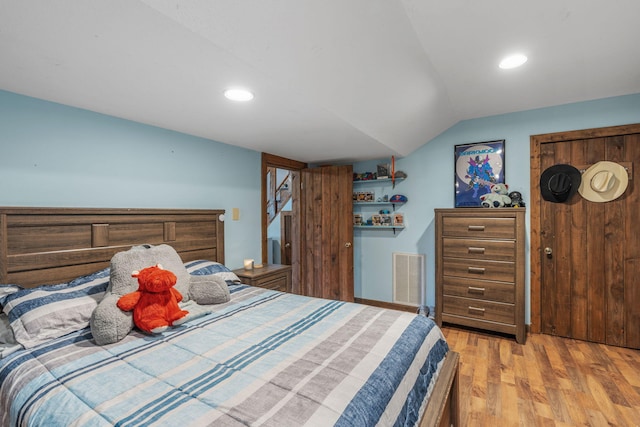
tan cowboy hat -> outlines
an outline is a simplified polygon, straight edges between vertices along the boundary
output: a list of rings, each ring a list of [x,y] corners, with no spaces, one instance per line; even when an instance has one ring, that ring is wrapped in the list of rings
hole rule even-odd
[[[600,161],[587,169],[582,176],[581,184],[578,190],[581,195],[586,199],[593,202],[605,202],[614,200],[622,195],[625,191],[628,185],[628,175],[626,170],[622,165],[608,161]]]

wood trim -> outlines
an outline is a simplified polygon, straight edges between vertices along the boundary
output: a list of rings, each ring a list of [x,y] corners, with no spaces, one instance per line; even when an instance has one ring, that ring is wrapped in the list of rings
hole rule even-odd
[[[530,252],[530,332],[536,334],[541,332],[541,268],[541,237],[540,233],[542,229],[540,206],[541,200],[539,182],[541,173],[540,164],[541,148],[543,144],[566,141],[594,138],[608,137],[640,133],[640,123],[616,126],[533,135],[530,136]]]
[[[109,224],[92,224],[92,247],[103,247],[108,245],[109,237]]]
[[[261,160],[261,207],[262,261],[265,265],[268,259],[267,240],[268,219],[267,212],[267,199],[266,176],[269,167],[273,167],[295,171],[292,175],[292,241],[292,293],[299,293],[300,273],[300,268],[299,263],[300,255],[299,251],[300,245],[300,241],[295,241],[297,235],[298,240],[302,237],[300,233],[300,176],[297,172],[308,167],[306,163],[290,159],[267,153],[262,153]]]
[[[396,310],[400,311],[404,311],[414,313],[416,313],[419,307],[415,306],[401,304],[382,301],[365,299],[361,298],[354,298],[354,302],[362,304],[376,307]]]
[[[3,261],[7,260],[7,240],[2,236],[6,236],[7,226],[7,214],[1,211],[0,212],[0,283],[4,284],[9,283],[7,279],[8,275],[7,263]]]
[[[635,134],[640,132],[640,124],[626,124],[628,125],[623,125],[607,127],[568,131],[544,134],[533,135],[529,138],[533,143],[534,139],[538,143],[548,143],[575,140],[596,138],[627,135],[630,134]]]
[[[171,241],[175,241],[176,237],[176,224],[175,220],[170,222],[164,222],[164,239],[166,242]]]
[[[432,392],[430,399],[419,425],[421,427],[440,427],[461,426],[460,407],[459,366],[460,357],[457,352],[449,351],[444,361],[437,381]]]

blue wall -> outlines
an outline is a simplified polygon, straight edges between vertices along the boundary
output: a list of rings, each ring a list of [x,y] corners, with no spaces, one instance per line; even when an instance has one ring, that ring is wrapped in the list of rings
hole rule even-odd
[[[228,213],[225,224],[226,264],[231,268],[241,267],[243,258],[261,259],[260,187],[260,153],[163,129],[6,92],[0,90],[0,206],[96,207],[225,209]],[[231,221],[231,207],[240,208],[240,221]]]
[[[506,139],[505,146],[506,181],[510,191],[521,191],[526,204],[530,199],[530,161],[529,157],[530,135],[635,123],[640,123],[640,94],[624,96],[507,114],[460,122],[406,157],[396,160],[396,169],[407,173],[409,179],[397,185],[393,193],[400,193],[408,196],[409,202],[397,211],[405,212],[406,229],[394,235],[391,231],[356,231],[354,269],[356,297],[384,301],[392,301],[392,252],[398,252],[427,254],[427,305],[435,305],[434,208],[453,208],[454,145],[502,139]],[[354,165],[354,172],[374,171],[377,163],[387,162],[391,159],[382,159],[378,161],[362,162]],[[526,313],[527,323],[530,319],[529,278],[529,242],[527,238],[527,294]],[[530,219],[527,214],[527,230],[530,230]]]
[[[243,258],[261,259],[260,226],[260,153],[163,129],[6,92],[0,90],[0,206],[185,208],[224,209],[230,214],[232,206],[240,209],[240,221],[232,221],[229,214],[225,224],[227,265],[232,268],[241,267]],[[398,211],[405,213],[406,229],[395,235],[390,231],[355,231],[355,296],[361,298],[392,302],[391,256],[392,252],[423,253],[427,255],[427,303],[434,306],[434,249],[433,208],[453,207],[453,145],[501,139],[506,139],[506,180],[512,190],[521,191],[529,201],[529,136],[535,134],[635,123],[640,123],[640,94],[625,96],[508,114],[460,122],[406,157],[396,161],[396,169],[408,173],[408,178],[388,194],[400,193],[409,196],[409,202]],[[356,172],[374,171],[377,163],[390,161],[382,159],[353,165]],[[529,300],[527,296],[527,319],[529,319]],[[527,274],[527,295],[530,279]]]

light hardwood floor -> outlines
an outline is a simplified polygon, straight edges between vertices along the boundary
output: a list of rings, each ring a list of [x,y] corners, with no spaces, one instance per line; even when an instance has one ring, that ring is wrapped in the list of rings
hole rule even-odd
[[[529,335],[525,345],[518,345],[512,337],[484,333],[446,325],[442,328],[451,349],[460,353],[460,393],[462,426],[640,426],[640,351],[545,335]]]

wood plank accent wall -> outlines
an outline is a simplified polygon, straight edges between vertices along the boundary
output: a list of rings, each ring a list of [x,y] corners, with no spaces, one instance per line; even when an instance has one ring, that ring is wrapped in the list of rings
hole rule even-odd
[[[136,209],[58,208],[30,208],[0,207],[0,283],[15,283],[24,286],[30,286],[47,283],[58,283],[107,267],[111,258],[116,252],[127,250],[133,245],[147,244],[156,245],[165,243],[173,246],[185,262],[197,259],[207,259],[224,263],[224,223],[218,219],[224,210]]]

